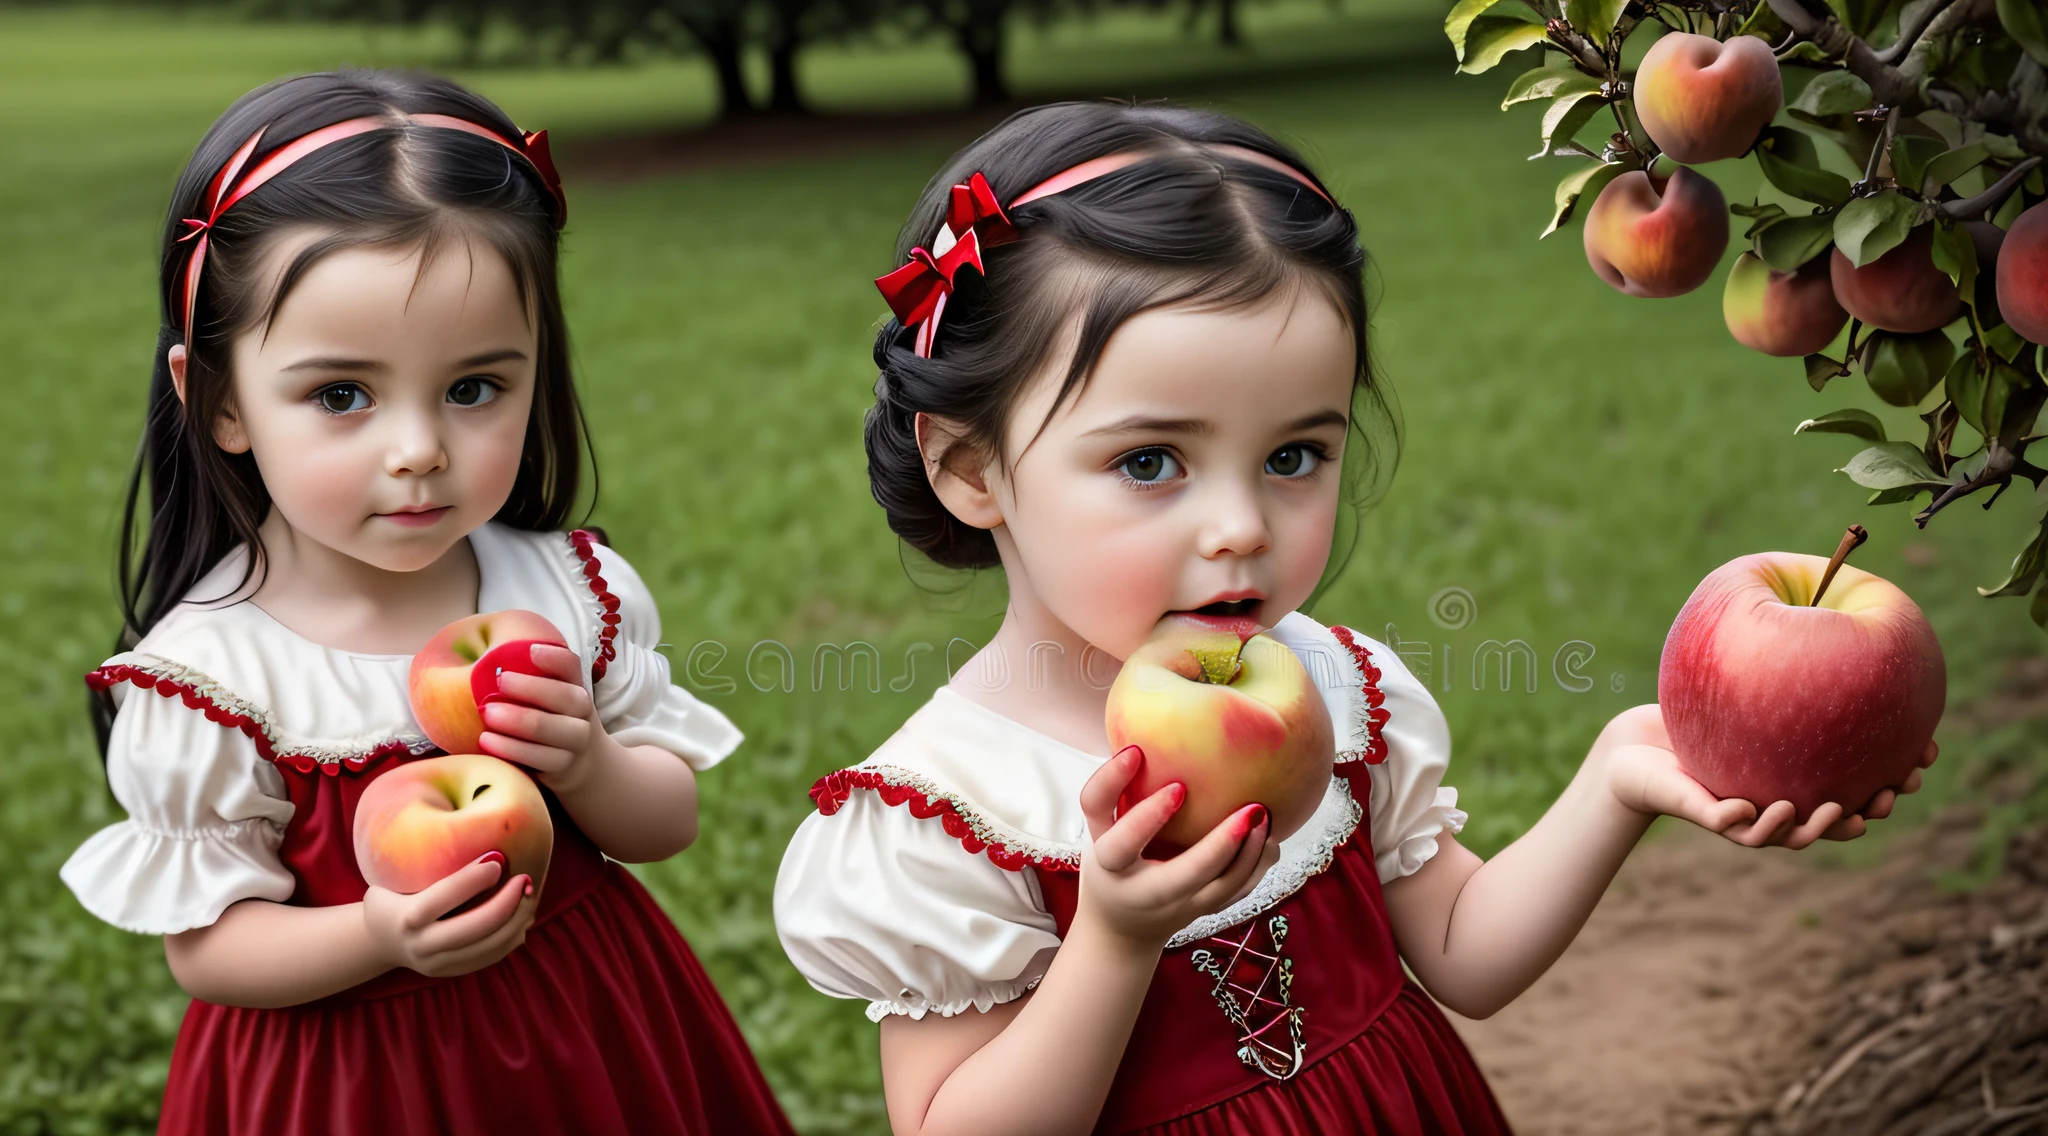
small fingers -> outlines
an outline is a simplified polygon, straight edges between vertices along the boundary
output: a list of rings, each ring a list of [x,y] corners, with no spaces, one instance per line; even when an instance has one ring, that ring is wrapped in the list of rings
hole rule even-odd
[[[1768,805],[1751,823],[1735,825],[1722,833],[1730,839],[1747,847],[1761,847],[1777,841],[1780,830],[1790,825],[1796,815],[1796,809],[1790,801],[1781,800]]]
[[[1862,836],[1867,830],[1867,822],[1865,816],[1860,814],[1850,814],[1840,818],[1822,834],[1821,839],[1833,841],[1847,841]]]
[[[1889,788],[1878,792],[1860,813],[1867,820],[1879,820],[1888,817],[1896,806],[1897,794]]]
[[[1222,820],[1192,846],[1160,865],[1157,886],[1173,893],[1175,898],[1190,896],[1224,876],[1235,862],[1255,831],[1263,832],[1270,821],[1265,806],[1256,803],[1243,807]]]
[[[531,876],[521,874],[512,878],[493,895],[473,909],[441,920],[419,932],[415,941],[415,951],[422,959],[471,946],[502,930],[517,914],[532,888]]]
[[[1092,774],[1083,787],[1079,799],[1092,839],[1100,839],[1116,821],[1115,810],[1121,796],[1142,767],[1143,755],[1138,746],[1127,746],[1115,754]]]
[[[1939,745],[1931,738],[1925,749],[1921,762],[1921,768],[1931,767],[1937,759],[1939,754]]]
[[[498,677],[499,694],[509,702],[564,716],[587,719],[591,713],[592,701],[590,695],[576,678],[566,680],[507,671]],[[576,657],[562,648],[548,648],[554,651]],[[537,662],[541,648],[535,648]],[[503,704],[495,701],[491,705]]]
[[[575,652],[566,647],[549,644],[536,644],[529,650],[529,656],[534,665],[547,675],[581,689],[584,672],[581,657]]]
[[[409,930],[418,930],[432,925],[445,914],[495,885],[502,877],[506,861],[503,854],[494,850],[485,853],[477,859],[408,898],[403,924]]]
[[[481,937],[464,944],[454,946],[424,957],[420,964],[436,976],[450,976],[474,971],[495,962],[523,943],[531,928],[538,903],[538,896],[525,894],[513,909],[510,917]],[[505,892],[515,891],[512,887],[506,887]]]
[[[519,703],[506,701],[489,703],[481,708],[481,718],[486,728],[493,732],[540,745],[576,752],[582,750],[589,742],[591,723],[587,718],[537,708]]]
[[[487,755],[517,764],[540,774],[560,773],[572,763],[575,755],[563,749],[542,745],[494,732],[485,732],[479,736],[479,748]]]
[[[1186,789],[1182,783],[1173,781],[1132,806],[1093,842],[1096,861],[1109,872],[1125,871],[1139,860],[1145,847],[1152,842],[1185,801]]]
[[[1789,849],[1796,850],[1805,848],[1820,838],[1844,818],[1844,809],[1838,802],[1827,802],[1817,807],[1805,823],[1789,827],[1784,831],[1782,844]]]
[[[1192,898],[1193,905],[1204,912],[1220,910],[1239,900],[1253,888],[1277,859],[1280,842],[1271,839],[1270,818],[1253,829],[1242,843],[1237,854],[1223,874],[1197,891]]]
[[[1921,769],[1915,769],[1909,773],[1905,779],[1895,790],[1896,794],[1903,795],[1915,793],[1922,787],[1924,778]]]

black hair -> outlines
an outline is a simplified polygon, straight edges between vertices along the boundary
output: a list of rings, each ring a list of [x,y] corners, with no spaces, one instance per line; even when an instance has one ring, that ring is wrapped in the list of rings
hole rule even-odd
[[[426,258],[450,241],[473,239],[505,256],[537,331],[536,390],[515,485],[495,520],[524,530],[560,529],[576,506],[589,439],[573,383],[558,281],[557,199],[536,167],[504,144],[463,131],[408,122],[407,115],[436,114],[462,119],[516,144],[523,135],[497,105],[447,80],[423,73],[346,69],[279,80],[242,96],[211,126],[176,181],[162,236],[159,281],[161,315],[141,445],[127,489],[117,559],[124,649],[146,634],[237,544],[252,550],[238,592],[263,569],[259,527],[271,503],[252,454],[224,452],[214,441],[213,424],[232,405],[231,350],[235,337],[269,323],[290,291],[322,257],[352,247],[419,246]],[[247,166],[308,133],[342,121],[388,116],[389,124],[329,144],[293,163],[224,212],[211,228],[188,338],[179,325],[184,318],[183,273],[192,247],[184,218],[205,218],[208,186],[243,144],[263,132]],[[273,287],[262,283],[258,267],[281,234],[310,227],[323,233],[289,263]],[[179,399],[166,358],[170,347],[188,341],[185,399]],[[103,742],[112,707],[94,704]]]
[[[951,420],[959,431],[946,450],[1001,456],[1006,422],[1032,376],[1041,373],[1078,319],[1079,336],[1050,416],[1084,384],[1117,327],[1142,312],[1187,303],[1227,308],[1254,304],[1289,286],[1314,287],[1337,308],[1355,341],[1357,366],[1351,426],[1368,444],[1346,448],[1347,499],[1360,506],[1399,456],[1396,414],[1369,361],[1364,254],[1352,214],[1288,173],[1220,147],[1242,148],[1282,164],[1322,187],[1301,157],[1261,130],[1225,115],[1172,105],[1069,102],[1020,111],[956,154],[927,186],[899,236],[895,264],[932,238],[945,215],[951,187],[980,171],[1004,204],[1047,179],[1095,158],[1137,152],[1143,159],[1107,175],[1007,211],[1022,239],[983,251],[986,275],[960,271],[928,359],[913,350],[916,331],[891,318],[878,333],[873,357],[880,371],[864,430],[871,490],[897,536],[943,567],[980,569],[1000,563],[992,533],[961,522],[944,507],[931,486],[914,427],[919,412]]]

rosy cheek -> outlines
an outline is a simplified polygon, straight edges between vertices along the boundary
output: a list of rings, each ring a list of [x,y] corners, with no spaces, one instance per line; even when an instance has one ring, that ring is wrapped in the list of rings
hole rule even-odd
[[[493,516],[509,497],[517,476],[525,439],[526,416],[507,414],[488,429],[456,434],[451,450],[452,465],[458,474],[464,511],[483,517]]]
[[[296,529],[314,534],[351,529],[371,512],[367,490],[377,471],[375,457],[359,445],[346,441],[318,437],[314,431],[278,431],[274,437],[252,430],[252,443],[265,486],[280,514]]]

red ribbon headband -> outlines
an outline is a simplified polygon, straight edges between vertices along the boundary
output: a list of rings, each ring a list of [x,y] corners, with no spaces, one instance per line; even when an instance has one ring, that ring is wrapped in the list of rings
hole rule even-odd
[[[518,144],[481,125],[447,115],[419,114],[396,119],[380,116],[366,116],[337,123],[310,132],[277,149],[254,166],[243,171],[268,128],[261,128],[240,146],[209,184],[205,197],[207,216],[180,220],[187,230],[177,241],[194,242],[181,279],[183,330],[189,350],[198,288],[211,229],[229,208],[301,159],[333,143],[380,128],[407,123],[454,129],[499,143],[526,160],[539,174],[554,200],[554,221],[559,228],[566,220],[566,198],[550,155],[546,131],[524,133]]]
[[[901,325],[917,328],[914,349],[917,357],[930,358],[944,308],[963,266],[985,274],[982,252],[1021,238],[983,174],[977,170],[966,183],[952,186],[947,214],[928,248],[913,248],[908,264],[874,281]],[[1085,161],[1030,188],[1011,202],[1010,209],[1069,190],[1151,157],[1149,152],[1125,152]],[[1283,173],[1334,206],[1328,194],[1301,170],[1263,153],[1228,143],[1205,147]]]

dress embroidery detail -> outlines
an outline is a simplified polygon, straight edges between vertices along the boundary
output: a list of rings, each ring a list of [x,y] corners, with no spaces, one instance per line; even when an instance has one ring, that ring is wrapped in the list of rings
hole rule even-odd
[[[836,814],[856,789],[873,791],[887,806],[907,806],[912,816],[922,819],[940,818],[944,830],[971,854],[986,851],[991,862],[1008,871],[1019,871],[1026,867],[1055,871],[1079,871],[1080,852],[1072,846],[1040,842],[989,821],[958,795],[947,792],[925,776],[901,768],[879,764],[836,771],[819,779],[808,793],[822,816]]]
[[[577,529],[568,534],[571,548],[579,563],[579,569],[597,604],[598,633],[593,648],[593,660],[591,666],[591,679],[593,686],[603,678],[616,654],[615,640],[620,622],[620,600],[609,590],[607,581],[600,575],[601,563],[594,551],[595,538],[587,530]]]
[[[1275,916],[1267,920],[1244,924],[1235,937],[1214,936],[1209,945],[1195,950],[1188,957],[1197,970],[1215,979],[1212,993],[1227,1019],[1239,1032],[1237,1056],[1248,1066],[1276,1080],[1288,1080],[1302,1069],[1305,1053],[1302,1024],[1304,1009],[1291,1004],[1293,965],[1281,950],[1290,930],[1285,916]]]
[[[1390,717],[1383,705],[1384,697],[1378,686],[1382,673],[1372,662],[1369,651],[1350,629],[1339,625],[1331,625],[1328,630],[1350,654],[1360,672],[1362,701],[1358,703],[1352,738],[1357,743],[1355,748],[1340,751],[1336,758],[1340,762],[1362,760],[1368,764],[1380,764],[1386,760],[1388,750],[1382,729]]]
[[[376,760],[392,755],[415,756],[436,751],[437,747],[425,737],[394,737],[366,748],[294,744],[284,741],[266,713],[201,671],[152,656],[134,656],[154,660],[151,664],[111,663],[87,673],[86,683],[95,690],[107,690],[123,681],[166,698],[176,698],[218,725],[237,730],[250,738],[262,759],[309,773],[317,769],[324,775],[337,776],[345,769],[357,773]]]

